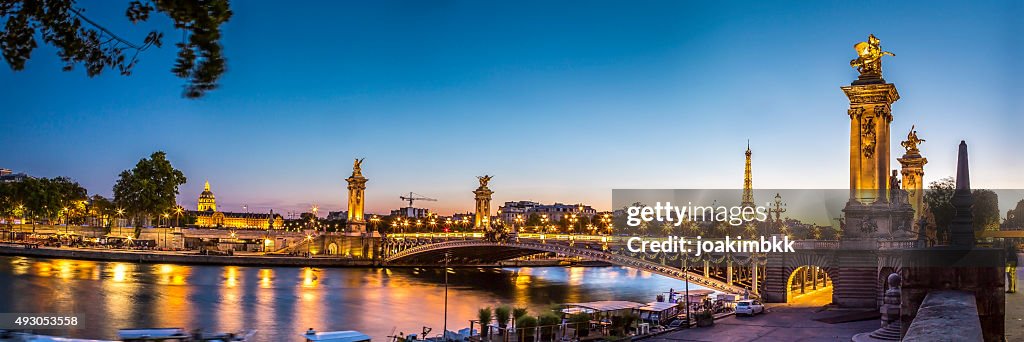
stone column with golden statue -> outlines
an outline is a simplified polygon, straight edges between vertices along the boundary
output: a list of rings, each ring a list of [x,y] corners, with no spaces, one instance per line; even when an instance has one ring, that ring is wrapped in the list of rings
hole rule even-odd
[[[880,237],[887,237],[900,230],[912,230],[913,209],[902,198],[898,177],[893,177],[895,170],[890,169],[890,124],[893,118],[892,104],[900,98],[895,86],[882,78],[882,57],[894,54],[881,50],[879,39],[870,34],[867,41],[858,43],[854,47],[859,56],[850,63],[861,74],[851,85],[842,87],[850,102],[848,112],[850,122],[850,197],[845,209],[847,228],[843,233],[844,238],[870,240]]]
[[[364,207],[366,183],[369,180],[361,174],[361,164],[364,159],[355,159],[353,166],[353,171],[351,176],[346,179],[348,183],[348,211],[346,227],[347,232],[354,235],[367,235],[366,222],[364,218]],[[377,232],[369,232],[371,236]]]
[[[900,98],[895,86],[882,78],[882,57],[893,54],[882,50],[878,37],[870,35],[866,41],[854,45],[858,57],[849,63],[861,74],[850,85],[841,87],[849,100],[848,115],[850,119],[850,186],[849,199],[843,211],[845,216],[840,246],[842,250],[836,255],[837,271],[833,293],[833,303],[843,307],[877,308],[881,288],[878,284],[881,255],[888,252],[879,250],[883,239],[905,238],[912,227],[913,209],[904,198],[896,171],[890,168],[890,124],[893,119],[892,104]]]
[[[926,141],[917,137],[916,126],[912,126],[906,140],[900,144],[906,149],[905,155],[898,159],[902,167],[901,171],[903,188],[907,191],[908,197],[908,201],[915,211],[913,222],[919,222],[923,216],[924,204],[923,176],[924,174],[923,167],[927,162],[927,158],[922,157],[918,145]]]
[[[881,50],[879,39],[870,34],[867,42],[861,42],[855,45],[859,57],[851,61],[851,65],[858,69],[860,76],[851,85],[841,87],[851,102],[847,113],[851,120],[850,133],[850,178],[851,200],[864,204],[887,201],[888,177],[890,169],[890,134],[889,129],[892,118],[891,105],[900,98],[895,85],[888,83],[882,78],[881,67],[881,56],[893,54]]]
[[[490,229],[490,202],[492,197],[493,191],[487,187],[488,183],[492,178],[494,176],[486,175],[482,176],[478,176],[479,186],[473,193],[475,194],[475,210],[474,229],[489,231]]]

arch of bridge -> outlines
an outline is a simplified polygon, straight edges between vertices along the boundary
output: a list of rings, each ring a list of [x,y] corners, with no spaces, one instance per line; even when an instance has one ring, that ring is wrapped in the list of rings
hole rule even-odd
[[[437,242],[430,243],[424,242],[398,242],[398,248],[405,248],[385,258],[385,263],[400,263],[404,259],[428,253],[466,248],[477,248],[484,247],[512,249],[520,250],[530,254],[547,252],[602,261],[621,266],[631,267],[681,280],[687,280],[695,284],[720,291],[732,293],[743,293],[745,289],[739,286],[733,285],[717,279],[707,277],[690,272],[685,272],[680,268],[648,260],[648,258],[658,259],[658,255],[623,255],[600,250],[553,243],[525,242],[495,242],[483,240],[461,240],[457,241]],[[726,256],[721,256],[716,260],[713,256],[706,259],[691,260],[680,254],[676,254],[675,258],[666,257],[661,260],[670,261],[679,261],[681,266],[686,261],[694,262],[692,265],[705,260],[720,262],[726,260]],[[736,260],[736,266],[748,265],[752,262],[764,263],[764,260],[758,261],[758,257],[734,258],[730,255],[730,260]]]

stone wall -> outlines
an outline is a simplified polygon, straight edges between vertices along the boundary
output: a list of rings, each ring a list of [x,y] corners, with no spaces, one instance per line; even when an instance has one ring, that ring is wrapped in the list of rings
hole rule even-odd
[[[978,248],[972,249],[932,248],[906,251],[905,265],[902,271],[903,281],[901,292],[901,319],[905,335],[930,293],[935,291],[956,290],[971,294],[974,298],[975,313],[980,321],[985,341],[1001,341],[1005,331],[1005,269],[1002,265],[1005,259],[1004,250]],[[954,325],[950,329],[958,329]]]
[[[983,332],[975,297],[972,293],[964,291],[934,291],[928,293],[917,312],[917,316],[907,330],[903,340],[905,342],[958,341],[968,342],[986,340],[983,336]]]

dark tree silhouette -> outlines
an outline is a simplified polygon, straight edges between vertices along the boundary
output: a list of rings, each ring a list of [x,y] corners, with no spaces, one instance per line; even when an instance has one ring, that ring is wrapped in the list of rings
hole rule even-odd
[[[100,74],[107,68],[117,69],[122,75],[130,75],[140,53],[152,47],[161,47],[164,34],[158,31],[150,31],[141,43],[134,43],[119,36],[87,17],[84,9],[76,6],[76,0],[0,0],[0,25],[4,26],[0,34],[0,50],[11,69],[17,71],[23,70],[34,49],[38,46],[37,39],[55,47],[58,55],[64,63],[63,70],[69,71],[79,64],[83,65],[88,76],[92,77]],[[228,0],[136,0],[129,2],[125,15],[132,24],[147,21],[154,10],[167,15],[172,19],[175,28],[184,31],[183,39],[174,45],[178,48],[176,63],[171,70],[176,76],[186,80],[183,96],[187,98],[198,98],[217,87],[217,82],[226,69],[226,61],[222,54],[220,26],[229,20],[232,14]]]
[[[166,152],[156,151],[148,158],[141,159],[132,170],[123,170],[113,188],[114,203],[125,210],[136,218],[135,223],[139,224],[139,219],[148,219],[170,210],[176,206],[176,197],[179,192],[179,185],[186,183],[187,179],[182,172],[174,168],[166,158]]]

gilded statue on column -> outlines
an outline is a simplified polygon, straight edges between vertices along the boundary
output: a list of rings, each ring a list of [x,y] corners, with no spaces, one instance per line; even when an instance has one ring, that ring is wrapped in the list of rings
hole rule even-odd
[[[354,159],[353,170],[353,176],[357,176],[361,175],[361,163],[363,162],[364,158],[356,158]]]
[[[915,129],[916,125],[913,126],[908,134],[906,141],[901,142],[901,144],[906,150],[907,154],[919,152],[918,145],[921,143],[925,142],[925,140],[918,137]]]
[[[485,176],[479,176],[477,177],[479,181],[481,189],[482,188],[486,188],[488,183],[492,178],[494,176],[487,175],[483,175]]]
[[[850,64],[860,72],[861,76],[881,76],[881,60],[884,55],[895,56],[892,52],[884,51],[880,48],[880,40],[872,34],[870,34],[867,42],[858,42],[854,47],[858,54],[858,58],[851,60]]]

